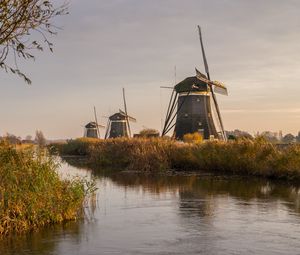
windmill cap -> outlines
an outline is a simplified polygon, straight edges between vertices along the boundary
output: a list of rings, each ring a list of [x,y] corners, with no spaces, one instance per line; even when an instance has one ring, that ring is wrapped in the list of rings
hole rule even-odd
[[[126,120],[126,115],[119,112],[117,113],[116,113],[110,116],[109,119],[112,120]]]
[[[177,93],[185,92],[202,91],[208,91],[208,85],[204,82],[199,80],[196,76],[191,76],[193,77],[189,77],[180,82],[174,87]]]
[[[86,127],[84,128],[97,128],[97,126],[96,122],[90,122],[84,126]]]

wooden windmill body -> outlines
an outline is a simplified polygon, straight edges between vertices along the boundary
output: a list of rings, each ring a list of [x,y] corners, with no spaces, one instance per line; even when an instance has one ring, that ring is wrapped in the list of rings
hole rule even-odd
[[[99,138],[98,130],[96,122],[90,122],[85,125],[84,137],[93,138]]]
[[[226,140],[226,137],[220,112],[215,93],[218,93],[227,95],[227,90],[224,84],[220,82],[210,80],[210,75],[204,50],[201,31],[200,27],[198,25],[201,46],[204,64],[207,76],[196,69],[196,75],[185,79],[174,86],[168,108],[165,122],[162,134],[164,136],[174,128],[173,136],[178,140],[182,140],[185,134],[194,133],[200,133],[204,139],[210,139],[212,138]],[[216,115],[216,121],[214,121],[213,115],[213,108],[215,109]],[[217,132],[216,124],[220,126],[220,132]]]
[[[105,126],[101,125],[98,124],[97,115],[95,105],[94,107],[94,115],[95,121],[92,121],[88,123],[84,126],[84,137],[91,138],[100,138],[100,128],[105,128]]]
[[[125,95],[125,90],[123,87],[123,95],[124,109],[125,111],[120,110],[116,113],[108,117],[108,123],[105,138],[130,137],[131,137],[131,133],[130,122],[136,122],[136,119],[132,117],[127,114],[127,107]]]

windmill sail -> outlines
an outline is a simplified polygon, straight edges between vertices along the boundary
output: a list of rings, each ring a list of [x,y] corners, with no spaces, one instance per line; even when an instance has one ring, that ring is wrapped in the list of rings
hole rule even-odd
[[[119,112],[123,115],[129,119],[127,120],[133,121],[131,122],[136,122],[136,119],[135,118],[130,116],[125,113],[127,112],[125,112],[120,109],[119,108]]]
[[[225,88],[216,86],[214,88],[214,92],[220,94],[228,96],[228,92],[226,86]]]
[[[204,65],[205,66],[205,70],[207,74],[208,79],[210,80],[209,70],[207,61],[206,56],[204,49],[203,39],[202,38],[201,28],[198,24],[199,35],[201,46],[202,53]]]
[[[213,100],[216,110],[218,118],[218,120],[220,124],[222,135],[224,140],[227,140],[225,130],[224,132],[224,128],[220,112],[216,97],[213,89],[212,88],[212,84],[210,83],[207,84],[211,87],[211,92]],[[209,70],[205,53],[204,48],[202,36],[201,29],[199,25],[198,24],[199,35],[201,47],[203,59],[204,64],[206,73],[207,73],[207,77],[209,81],[211,80],[210,77]],[[198,76],[197,77],[198,79]]]
[[[126,116],[126,120],[128,128],[129,133],[129,137],[131,137],[131,132],[130,125],[128,117],[127,108],[125,94],[125,90],[123,87],[123,96],[124,108]]]
[[[96,108],[94,105],[94,112],[95,122],[97,126],[97,130],[98,134],[97,137],[100,138],[100,133],[99,126],[97,118]]]

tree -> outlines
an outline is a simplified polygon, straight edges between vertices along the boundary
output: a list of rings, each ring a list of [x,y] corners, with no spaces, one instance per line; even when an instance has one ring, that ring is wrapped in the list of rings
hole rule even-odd
[[[282,140],[284,143],[291,143],[295,142],[295,136],[291,134],[288,134],[284,136]]]
[[[152,137],[159,136],[159,131],[155,129],[146,128],[142,130],[141,130],[139,134],[140,134],[141,137]]]
[[[227,138],[230,139],[244,138],[253,139],[252,135],[245,131],[241,131],[241,130],[236,129],[233,131],[226,131]]]
[[[42,131],[37,130],[36,133],[35,140],[38,146],[42,148],[45,147],[46,143],[46,140]]]
[[[261,133],[261,136],[265,138],[268,142],[274,143],[278,143],[279,141],[277,137],[276,133],[269,131],[265,131]]]
[[[5,140],[12,144],[21,144],[21,137],[17,137],[17,136],[13,134],[8,133],[4,136],[4,140]]]
[[[300,131],[299,131],[297,136],[296,137],[296,142],[299,143],[300,143]]]
[[[30,141],[32,140],[32,136],[31,135],[27,135],[25,138],[25,140]]]
[[[58,7],[54,7],[50,0],[0,0],[0,67],[4,69],[7,73],[9,71],[23,78],[29,85],[31,81],[23,72],[18,69],[17,58],[30,59],[34,59],[33,51],[43,51],[43,45],[48,46],[49,50],[53,52],[53,44],[48,40],[48,36],[56,34],[57,28],[53,23],[53,18],[62,15],[67,14],[67,5],[62,5]]]

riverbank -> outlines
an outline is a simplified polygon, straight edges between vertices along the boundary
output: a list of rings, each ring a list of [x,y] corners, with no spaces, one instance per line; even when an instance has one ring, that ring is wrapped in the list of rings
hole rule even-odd
[[[300,145],[292,145],[282,148],[276,146],[260,138],[254,140],[244,139],[227,142],[215,141],[209,142],[204,142],[199,144],[185,143],[160,138],[146,139],[139,138],[135,139],[126,139],[122,138],[102,140],[98,139],[83,139],[70,140],[65,144],[57,144],[51,145],[59,151],[60,155],[70,155],[83,156],[87,157],[88,164],[101,168],[112,168],[126,170],[154,172],[163,172],[171,169],[177,171],[216,171],[218,172],[260,176],[271,178],[294,180],[300,180]]]
[[[46,151],[32,148],[17,148],[2,142],[0,145],[0,235],[7,235],[13,233],[20,233],[36,229],[43,226],[63,222],[69,220],[75,220],[83,214],[82,208],[85,197],[87,193],[85,189],[83,180],[61,180],[56,170],[58,166],[54,159],[47,154]]]

